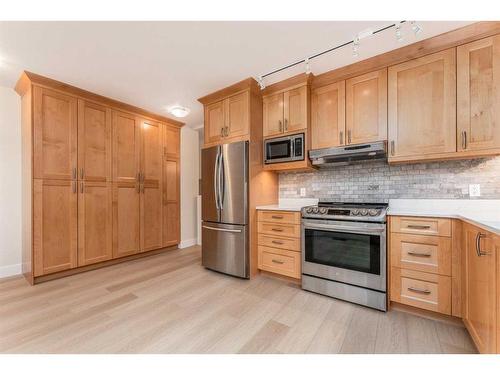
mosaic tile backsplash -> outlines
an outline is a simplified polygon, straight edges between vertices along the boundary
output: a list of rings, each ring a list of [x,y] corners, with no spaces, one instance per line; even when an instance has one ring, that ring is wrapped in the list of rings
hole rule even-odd
[[[390,199],[400,198],[469,199],[469,184],[480,184],[481,195],[478,199],[500,199],[500,156],[494,158],[436,162],[413,164],[389,165],[383,161],[374,161],[342,166],[309,173],[280,173],[279,179],[280,193],[280,198],[300,198],[300,188],[306,188],[306,197],[333,200],[353,202],[361,201],[368,202],[386,202]]]

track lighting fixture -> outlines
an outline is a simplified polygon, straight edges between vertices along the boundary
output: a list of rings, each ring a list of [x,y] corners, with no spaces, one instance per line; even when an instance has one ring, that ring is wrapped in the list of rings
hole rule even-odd
[[[395,35],[398,42],[402,42],[404,38],[403,37],[401,29],[400,24],[397,24],[395,27]]]
[[[311,73],[310,65],[309,62],[309,58],[306,58],[305,61],[305,74],[308,75]]]
[[[415,22],[416,21],[411,21],[412,32],[413,31],[416,37],[419,33],[423,32],[422,31],[422,27]]]
[[[266,86],[265,85],[263,79],[262,75],[261,77],[260,75],[258,78],[258,83],[261,90],[264,90]]]
[[[359,48],[359,38],[357,37],[353,40],[352,53],[353,57],[358,57],[359,53],[358,54]]]

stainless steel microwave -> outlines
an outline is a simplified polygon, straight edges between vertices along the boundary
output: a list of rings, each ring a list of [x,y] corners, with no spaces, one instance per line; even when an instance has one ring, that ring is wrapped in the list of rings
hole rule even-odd
[[[264,140],[264,164],[289,162],[303,160],[305,156],[304,147],[304,133],[269,139]]]

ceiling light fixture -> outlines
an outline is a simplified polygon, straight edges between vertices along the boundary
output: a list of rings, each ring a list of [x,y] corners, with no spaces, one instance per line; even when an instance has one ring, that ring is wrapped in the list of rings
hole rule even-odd
[[[185,117],[190,113],[190,109],[185,107],[179,106],[173,106],[168,109],[168,111],[169,113],[176,117],[181,118]]]
[[[395,35],[398,42],[402,42],[404,39],[401,29],[400,23],[395,26]]]
[[[416,37],[417,35],[417,34],[421,33],[423,29],[422,28],[419,24],[416,23],[416,21],[411,21],[410,24],[411,22],[412,29]]]

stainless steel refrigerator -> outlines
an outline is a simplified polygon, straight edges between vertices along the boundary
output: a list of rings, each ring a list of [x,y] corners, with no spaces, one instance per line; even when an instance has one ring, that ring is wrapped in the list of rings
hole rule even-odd
[[[237,142],[213,147],[202,150],[202,265],[207,268],[224,273],[244,278],[249,278],[248,219],[248,142]]]

